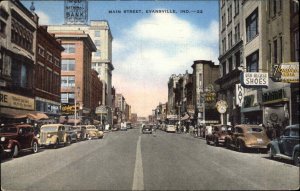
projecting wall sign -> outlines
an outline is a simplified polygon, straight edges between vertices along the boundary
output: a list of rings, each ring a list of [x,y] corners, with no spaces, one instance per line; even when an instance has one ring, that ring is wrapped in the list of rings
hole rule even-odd
[[[268,73],[252,72],[242,72],[241,75],[241,83],[243,87],[268,87],[269,82]]]
[[[64,3],[64,12],[65,24],[87,24],[88,18],[88,0],[65,0]]]
[[[236,101],[236,105],[240,106],[241,107],[244,101],[244,89],[241,84],[236,84],[236,89],[235,87],[236,93],[236,97],[235,95]]]

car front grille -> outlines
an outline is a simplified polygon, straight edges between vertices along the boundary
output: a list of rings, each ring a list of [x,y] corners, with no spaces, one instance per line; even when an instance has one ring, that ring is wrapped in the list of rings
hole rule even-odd
[[[47,132],[41,132],[40,135],[40,143],[42,144],[46,143],[47,137]]]

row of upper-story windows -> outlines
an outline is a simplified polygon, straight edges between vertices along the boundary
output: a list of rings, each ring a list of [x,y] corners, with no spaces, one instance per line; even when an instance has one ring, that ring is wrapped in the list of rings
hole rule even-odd
[[[45,58],[47,58],[45,59],[51,63],[53,63],[57,66],[60,67],[60,62],[59,58],[55,56],[50,52],[48,50],[46,51],[44,47],[42,45],[38,45],[38,46],[37,50],[39,55]]]
[[[224,76],[233,70],[237,68],[241,65],[241,53],[242,52],[238,51],[230,57],[222,63],[221,63],[220,67],[220,71],[221,77]]]
[[[61,87],[75,87],[75,76],[61,76]]]
[[[276,15],[281,13],[282,9],[282,0],[268,0],[268,6],[269,14],[269,18],[273,18],[277,16]]]
[[[222,15],[221,21],[222,31],[225,30],[226,26],[227,25],[228,25],[232,22],[232,18],[239,14],[240,10],[239,12],[240,6],[240,0],[234,0],[233,3],[233,7],[232,6],[232,2],[228,2],[227,5],[227,9]],[[222,1],[222,8],[225,4],[225,1]],[[233,12],[233,8],[234,6],[234,15],[232,14]],[[227,21],[226,18],[226,14],[227,16]]]
[[[50,68],[46,66],[42,63],[38,63],[36,69],[36,87],[42,90],[49,92],[53,94],[59,95],[60,91],[60,75]]]
[[[76,44],[62,44],[62,46],[65,50],[64,49],[64,53],[75,53],[76,52],[75,45]]]
[[[29,30],[18,21],[16,19],[12,18],[11,35],[11,41],[16,44],[28,51],[31,52],[32,52],[33,48],[33,32]]]

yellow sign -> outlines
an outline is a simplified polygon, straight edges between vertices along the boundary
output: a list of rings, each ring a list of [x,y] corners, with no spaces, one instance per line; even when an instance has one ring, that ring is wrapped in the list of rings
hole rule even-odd
[[[74,114],[75,112],[75,105],[71,105],[65,104],[66,105],[62,105],[61,108],[61,112],[64,114]],[[76,110],[79,110],[79,105],[77,105]]]
[[[15,94],[2,91],[0,91],[0,105],[3,106],[15,108],[17,108],[29,110],[34,110],[34,99],[23,96],[22,96]]]

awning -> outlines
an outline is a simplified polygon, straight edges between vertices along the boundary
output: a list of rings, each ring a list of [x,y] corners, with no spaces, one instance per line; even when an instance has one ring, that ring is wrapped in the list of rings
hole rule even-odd
[[[62,123],[74,124],[75,123],[75,119],[73,118],[69,118],[67,121],[66,116],[60,116],[59,121],[59,123],[64,124]],[[76,119],[76,124],[79,124],[81,121],[81,119]]]
[[[0,111],[0,116],[6,118],[12,118],[17,119],[24,118],[28,118],[32,120],[48,119],[49,117],[44,113],[36,111],[21,110],[9,108],[1,108]]]
[[[96,125],[100,124],[100,121],[96,120],[93,120],[93,123]]]
[[[187,114],[186,114],[180,119],[182,120],[186,120],[190,118],[191,117]]]

